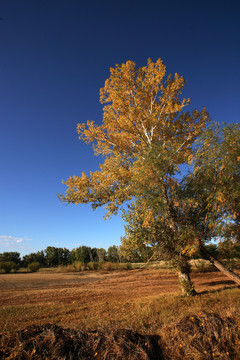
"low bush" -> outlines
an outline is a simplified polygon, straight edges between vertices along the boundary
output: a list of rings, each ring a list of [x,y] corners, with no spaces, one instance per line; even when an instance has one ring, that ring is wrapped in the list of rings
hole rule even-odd
[[[103,270],[110,271],[115,269],[116,268],[114,263],[110,262],[105,262],[102,267]]]
[[[104,264],[100,264],[99,268],[106,271],[119,270],[129,270],[133,268],[132,263],[119,263],[107,262],[102,263]]]
[[[86,270],[87,265],[81,262],[74,262],[73,264],[69,265],[62,266],[58,266],[57,271],[60,272],[80,272]]]
[[[12,261],[4,261],[0,262],[0,270],[1,272],[10,273],[11,271],[16,272],[20,267],[20,266]]]
[[[87,268],[90,270],[97,270],[99,266],[98,263],[99,262],[90,262],[87,264]]]
[[[132,263],[128,263],[130,262],[126,263],[118,263],[117,268],[120,269],[125,270],[129,270],[133,268]]]
[[[37,272],[40,268],[41,266],[39,262],[33,262],[29,264],[28,265],[27,267],[28,271],[33,272]]]
[[[76,272],[80,272],[86,270],[87,265],[82,262],[78,261],[72,264],[72,265],[75,269]]]
[[[79,272],[87,270],[93,271],[102,270],[106,271],[121,270],[129,270],[133,268],[133,265],[130,263],[116,263],[110,262],[100,261],[98,262],[90,262],[87,264],[85,264],[81,262],[76,262],[70,265],[62,266],[58,266],[56,271],[59,272]]]
[[[98,263],[98,269],[101,270],[102,270],[105,263],[105,261],[104,260],[100,260]]]

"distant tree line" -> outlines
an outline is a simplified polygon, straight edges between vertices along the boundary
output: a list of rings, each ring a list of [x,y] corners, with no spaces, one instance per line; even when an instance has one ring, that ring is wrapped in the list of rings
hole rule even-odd
[[[83,245],[71,250],[64,248],[60,248],[49,246],[44,250],[28,254],[21,257],[19,252],[6,252],[0,253],[0,270],[4,270],[6,272],[17,271],[20,267],[29,268],[30,271],[34,271],[41,267],[48,267],[67,266],[79,262],[83,264],[103,262],[122,263],[122,262],[141,263],[147,262],[149,259],[156,260],[160,260],[160,258],[153,257],[154,253],[152,248],[147,246],[145,248],[141,248],[137,251],[134,249],[126,258],[122,255],[121,246],[110,246],[107,251],[103,248],[93,248]],[[225,259],[229,264],[235,258],[240,258],[240,246],[238,243],[234,244],[231,242],[225,241],[217,245],[212,243],[206,245],[209,252],[214,256],[220,259]],[[194,258],[200,258],[201,256],[197,254]],[[169,260],[167,258],[163,260]],[[162,254],[161,259],[163,259]]]
[[[16,252],[8,252],[0,253],[0,269],[8,270],[5,272],[15,271],[22,267],[28,268],[30,264],[37,263],[42,267],[53,267],[70,265],[76,262],[80,262],[84,264],[91,262],[104,262],[106,261],[115,263],[116,262],[120,262],[127,261],[120,254],[119,247],[115,246],[116,245],[110,246],[107,251],[103,248],[92,248],[84,245],[70,250],[66,248],[60,248],[49,246],[44,250],[32,253],[25,255],[21,258],[20,253]]]

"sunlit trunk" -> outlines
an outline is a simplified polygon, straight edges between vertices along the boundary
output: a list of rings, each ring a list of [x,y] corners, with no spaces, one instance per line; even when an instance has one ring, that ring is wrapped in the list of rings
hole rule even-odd
[[[183,295],[186,296],[194,296],[197,294],[195,290],[193,282],[191,281],[190,274],[190,267],[189,263],[187,259],[183,257],[181,257],[181,261],[178,265],[178,276],[181,290]]]

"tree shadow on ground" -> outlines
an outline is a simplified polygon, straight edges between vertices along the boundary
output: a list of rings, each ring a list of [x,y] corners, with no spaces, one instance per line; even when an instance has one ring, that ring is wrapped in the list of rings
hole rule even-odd
[[[201,285],[209,286],[224,285],[234,285],[235,283],[234,281],[230,280],[218,280],[220,281],[216,281],[206,282]]]
[[[240,289],[240,285],[239,287],[237,284],[235,285],[234,285],[235,283],[233,281],[229,281],[227,284],[227,285],[229,284],[233,284],[234,286],[229,286],[214,290],[210,290],[198,291],[197,294],[199,295],[210,294],[219,293],[225,290],[236,289]],[[221,281],[219,282],[213,282],[212,286],[216,285],[220,285],[220,284],[224,285]],[[205,286],[207,285],[211,286],[210,283],[206,283]]]

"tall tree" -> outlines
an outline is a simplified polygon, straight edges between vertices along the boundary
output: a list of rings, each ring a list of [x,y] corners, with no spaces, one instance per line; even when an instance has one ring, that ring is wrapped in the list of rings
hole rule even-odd
[[[58,265],[66,265],[70,263],[70,251],[66,248],[57,248],[58,254]]]
[[[91,261],[91,248],[84,245],[79,247],[73,250],[75,250],[75,261],[78,261],[83,263],[86,264]]]
[[[105,204],[108,217],[116,213],[125,201],[133,201],[137,198],[146,209],[145,216],[145,224],[150,221],[157,207],[163,210],[162,216],[168,219],[169,228],[178,247],[179,257],[184,265],[179,267],[179,275],[182,284],[189,283],[185,288],[189,294],[194,292],[190,279],[183,232],[179,230],[174,210],[177,206],[174,197],[179,181],[176,176],[180,169],[180,165],[188,162],[192,154],[192,144],[199,135],[209,119],[208,114],[204,108],[199,113],[196,109],[191,113],[182,110],[191,100],[182,98],[182,92],[185,82],[182,76],[177,75],[165,77],[166,69],[160,58],[155,64],[149,58],[147,66],[136,69],[135,63],[130,61],[110,69],[110,78],[106,80],[105,85],[100,91],[100,102],[106,104],[103,109],[103,125],[98,125],[91,121],[78,125],[77,129],[80,139],[88,143],[93,143],[94,154],[104,156],[105,160],[100,166],[100,171],[91,172],[89,176],[83,172],[81,176],[74,176],[67,179],[65,183],[68,187],[65,195],[60,195],[61,199],[69,203],[92,203],[93,209]],[[157,206],[154,205],[154,193],[157,193]]]
[[[120,262],[119,250],[117,246],[115,245],[111,246],[110,246],[107,251],[107,260],[111,262]]]
[[[58,260],[58,248],[52,246],[48,246],[44,251],[46,262],[47,266],[52,267],[58,266],[59,265]]]
[[[97,251],[98,261],[105,261],[107,256],[107,251],[103,248],[97,248]]]

